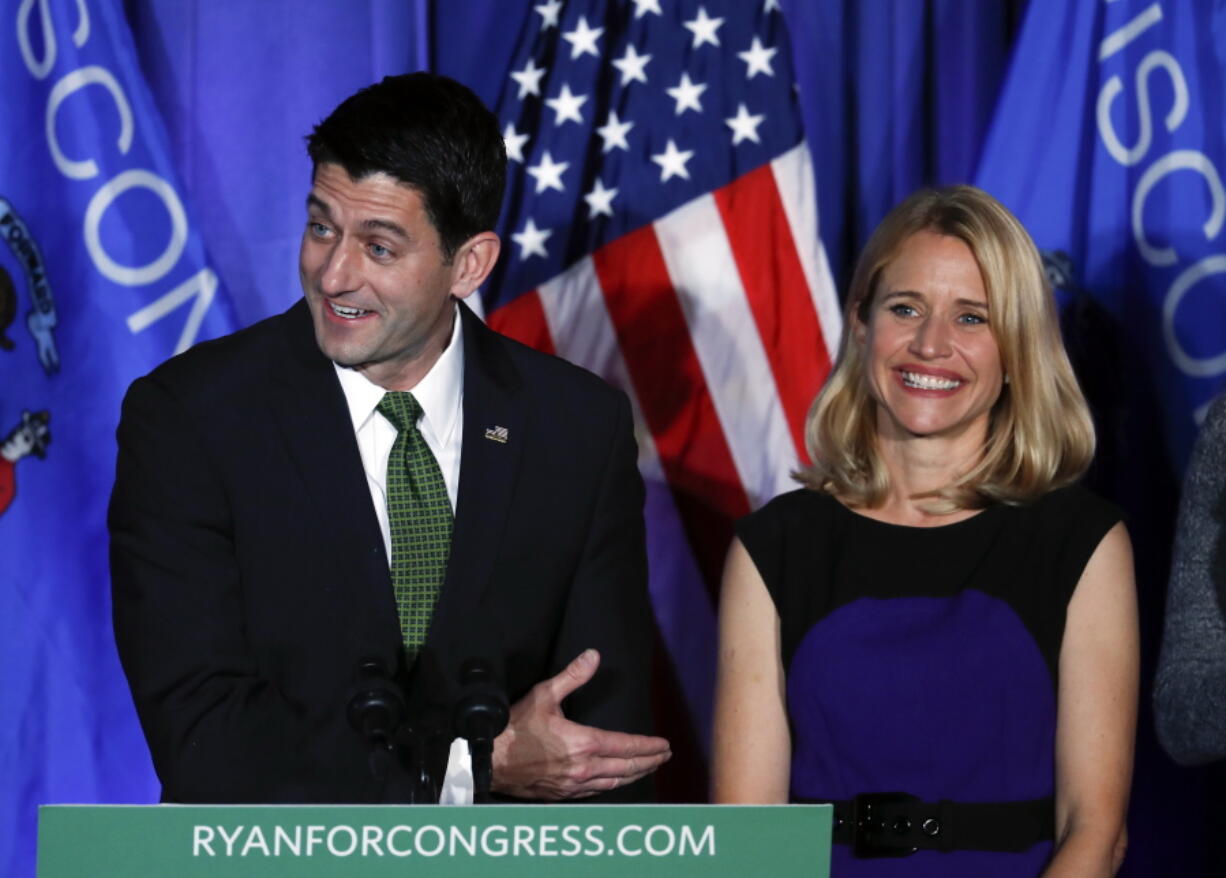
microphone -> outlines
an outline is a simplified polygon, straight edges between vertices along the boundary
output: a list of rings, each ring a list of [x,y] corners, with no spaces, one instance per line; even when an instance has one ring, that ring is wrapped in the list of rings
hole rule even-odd
[[[504,730],[510,717],[506,694],[497,679],[489,659],[474,657],[465,660],[461,665],[460,678],[460,694],[454,706],[452,716],[454,734],[468,741],[472,761],[474,785],[474,803],[488,803],[492,772],[492,750],[494,738]]]
[[[394,752],[394,737],[406,714],[404,701],[397,687],[391,681],[384,662],[376,657],[368,657],[359,661],[355,676],[354,694],[349,701],[347,712],[350,725],[367,739],[371,747],[369,766],[374,778],[381,780],[387,779]]]

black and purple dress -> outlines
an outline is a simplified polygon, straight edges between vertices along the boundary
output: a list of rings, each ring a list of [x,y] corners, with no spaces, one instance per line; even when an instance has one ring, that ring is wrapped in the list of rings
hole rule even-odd
[[[954,524],[924,528],[887,524],[853,512],[828,495],[804,489],[784,494],[738,524],[738,533],[768,587],[780,615],[787,709],[792,739],[791,795],[794,800],[847,801],[863,793],[906,792],[926,802],[1010,803],[1053,796],[1057,668],[1068,602],[1089,558],[1107,531],[1121,518],[1117,509],[1078,487],[1059,489],[1026,506],[995,506]],[[859,859],[846,844],[834,845],[832,878],[860,876],[1036,877],[1052,853],[1049,840],[1015,853],[968,850],[922,850],[897,859]]]

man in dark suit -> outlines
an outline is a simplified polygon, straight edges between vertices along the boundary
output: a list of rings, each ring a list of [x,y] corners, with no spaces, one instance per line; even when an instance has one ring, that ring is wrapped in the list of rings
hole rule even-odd
[[[409,726],[450,738],[446,712],[459,690],[459,666],[469,655],[489,659],[513,703],[510,724],[494,743],[494,792],[532,800],[582,797],[611,791],[642,798],[642,779],[670,756],[667,741],[647,735],[650,643],[640,476],[626,397],[584,371],[489,331],[462,302],[486,279],[500,251],[494,226],[504,186],[505,155],[496,120],[465,87],[439,76],[416,74],[389,78],[347,99],[314,130],[307,147],[315,164],[299,264],[305,298],[284,314],[183,354],[133,384],[123,404],[116,481],[109,514],[115,628],[119,651],[167,801],[192,802],[373,802],[399,799],[398,771],[371,771],[370,745],[347,718],[359,664],[372,658],[404,692]],[[411,413],[398,426],[384,394]],[[427,764],[436,780],[446,759],[432,750]]]

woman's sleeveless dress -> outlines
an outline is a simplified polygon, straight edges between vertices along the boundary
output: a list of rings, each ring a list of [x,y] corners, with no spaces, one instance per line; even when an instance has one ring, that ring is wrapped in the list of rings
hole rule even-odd
[[[861,793],[902,791],[928,801],[995,802],[1033,799],[1053,795],[1057,667],[1068,602],[1087,562],[1104,535],[1120,518],[1118,510],[1077,486],[1056,491],[1027,506],[995,506],[954,524],[924,529],[886,524],[853,512],[828,495],[802,489],[780,496],[738,524],[738,533],[766,583],[780,615],[787,708],[792,737],[791,788],[793,799],[847,800]],[[831,876],[912,876],[1028,878],[1038,875],[1051,853],[1051,842],[1041,842],[1022,853],[923,850],[898,859],[856,859],[847,845],[834,845]]]

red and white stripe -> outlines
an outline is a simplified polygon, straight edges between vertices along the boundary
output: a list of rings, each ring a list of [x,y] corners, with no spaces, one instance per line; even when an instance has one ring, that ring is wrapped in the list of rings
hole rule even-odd
[[[636,419],[642,472],[648,485],[648,519],[651,586],[659,627],[679,676],[690,716],[704,724],[710,715],[715,650],[715,594],[734,521],[793,485],[789,475],[804,458],[803,425],[809,405],[828,373],[840,333],[840,308],[818,231],[815,184],[807,148],[803,143],[770,163],[605,246],[534,291],[521,296],[489,315],[494,329],[595,371],[630,394]]]

